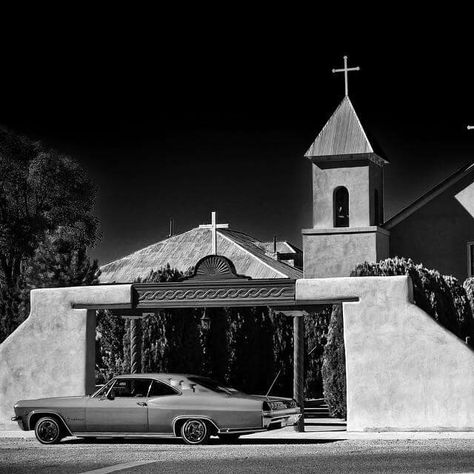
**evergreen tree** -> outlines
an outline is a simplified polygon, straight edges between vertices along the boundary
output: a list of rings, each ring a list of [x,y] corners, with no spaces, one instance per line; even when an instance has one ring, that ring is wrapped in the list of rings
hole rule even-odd
[[[231,310],[231,338],[230,342],[232,357],[230,362],[231,368],[230,383],[237,388],[254,393],[265,393],[276,374],[275,365],[274,329],[272,320],[268,313],[268,308],[254,307],[252,308],[241,308]]]
[[[201,310],[191,309],[173,309],[160,311],[141,320],[141,330],[142,334],[141,347],[142,352],[141,361],[142,372],[148,373],[157,372],[170,372],[201,373],[203,350],[201,343]],[[107,379],[115,375],[130,372],[130,321],[119,316],[108,310],[98,312],[97,325],[97,339],[96,364],[99,370],[96,375],[98,379]],[[168,266],[156,270],[152,270],[146,278],[137,281],[150,282],[156,282],[177,281],[184,277],[183,273]]]
[[[40,144],[0,128],[0,342],[22,322],[28,314],[29,289],[39,286],[50,286],[68,284],[89,284],[95,282],[97,263],[90,263],[85,250],[94,244],[97,237],[97,223],[92,211],[96,189],[79,164],[69,157],[45,148]]]
[[[324,357],[322,367],[322,374],[324,385],[324,397],[329,408],[330,416],[337,417],[346,418],[347,414],[346,401],[346,384],[345,361],[345,352],[343,332],[343,316],[342,305],[333,305],[327,336],[327,342],[324,351]]]
[[[320,308],[304,318],[305,324],[305,359],[304,363],[305,375],[305,394],[306,398],[321,398],[323,395],[323,384],[322,369],[324,349],[327,342],[328,328],[333,306],[328,305]]]

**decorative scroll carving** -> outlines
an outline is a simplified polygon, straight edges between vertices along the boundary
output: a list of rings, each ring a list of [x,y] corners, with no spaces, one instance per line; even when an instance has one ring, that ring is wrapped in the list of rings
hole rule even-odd
[[[237,274],[234,264],[225,257],[217,255],[208,255],[200,260],[196,265],[194,273],[191,277],[178,282],[146,283],[133,283],[133,304],[135,309],[194,307],[219,306],[235,306],[282,305],[293,304],[295,300],[295,280],[285,279],[253,279]]]
[[[156,291],[146,291],[140,294],[139,301],[154,300],[160,301],[167,300],[222,299],[231,298],[229,299],[244,298],[278,298],[288,292],[288,288],[264,288],[239,288],[201,289],[197,288],[191,289],[174,289],[172,290],[160,289]],[[290,292],[288,296],[292,296],[294,292]]]
[[[134,307],[138,309],[157,308],[215,306],[252,306],[276,304],[280,305],[291,304],[295,299],[295,281],[288,279],[273,279],[251,280],[244,279],[200,280],[194,279],[180,282],[146,283],[139,283],[133,284],[134,298]]]

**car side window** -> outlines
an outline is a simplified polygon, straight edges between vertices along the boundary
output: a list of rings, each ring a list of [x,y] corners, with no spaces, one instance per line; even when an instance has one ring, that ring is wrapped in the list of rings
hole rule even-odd
[[[151,380],[147,379],[139,379],[127,378],[125,379],[118,379],[114,385],[112,390],[115,398],[134,397],[146,397],[149,389]]]
[[[165,384],[164,383],[153,380],[151,388],[149,393],[149,397],[154,397],[170,395],[177,395],[178,393],[177,391]]]

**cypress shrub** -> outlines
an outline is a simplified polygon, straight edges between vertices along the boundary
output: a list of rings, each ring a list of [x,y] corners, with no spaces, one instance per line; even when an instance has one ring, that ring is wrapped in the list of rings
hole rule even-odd
[[[474,277],[469,277],[463,282],[463,287],[466,293],[467,300],[471,309],[471,316],[467,325],[469,334],[467,340],[472,347],[474,347]]]
[[[270,394],[293,397],[293,319],[280,313],[274,313],[269,315],[271,322],[272,340],[274,355],[274,370],[268,383],[270,385],[280,370],[280,374]]]
[[[474,277],[469,277],[464,281],[463,286],[464,290],[466,291],[466,295],[468,299],[472,311],[474,314]]]
[[[211,376],[251,393],[266,393],[277,373],[281,371],[272,391],[274,395],[293,396],[293,319],[280,314],[272,314],[267,307],[244,308],[207,308],[207,315],[211,321],[209,329],[202,328],[201,321],[203,309],[184,309],[164,310],[141,320],[141,368],[143,373],[162,372],[193,373]],[[113,376],[130,371],[130,321],[122,318],[109,311],[100,311],[97,318],[96,371],[97,382],[101,383]],[[321,367],[331,305],[305,318],[306,345],[305,370],[305,392],[307,397],[322,397],[322,380]],[[153,271],[141,281],[152,282],[177,281],[185,275],[169,266]]]
[[[347,413],[346,402],[345,352],[343,333],[343,319],[342,305],[333,305],[330,320],[327,336],[327,342],[324,351],[324,356],[322,366],[322,374],[324,390],[324,397],[329,409],[330,416],[335,417],[346,418]]]
[[[305,394],[306,398],[321,398],[323,395],[323,382],[322,371],[324,348],[327,342],[328,331],[328,327],[332,311],[332,305],[327,305],[316,311],[311,313],[304,318],[305,328],[305,359],[304,363],[305,373]]]
[[[202,309],[186,309],[164,310],[141,320],[142,339],[141,344],[142,355],[141,362],[142,372],[172,372],[201,374],[214,377],[251,393],[265,393],[280,367],[282,372],[271,393],[292,396],[292,319],[284,316],[271,315],[267,307],[254,308],[207,308],[207,315],[211,321],[209,329],[203,329],[201,325]],[[97,382],[101,383],[115,375],[130,372],[130,322],[108,311],[100,311],[97,318],[96,371]],[[185,275],[168,266],[149,273],[142,281],[177,281]]]
[[[382,276],[409,275],[413,283],[414,303],[440,324],[464,340],[469,334],[469,322],[472,318],[472,312],[469,305],[465,289],[460,285],[457,279],[451,276],[442,276],[438,271],[425,268],[420,264],[416,264],[410,259],[394,257],[375,263],[364,262],[356,267],[350,276]]]
[[[229,382],[237,388],[254,393],[265,394],[277,372],[276,355],[274,349],[273,339],[274,327],[271,317],[267,308],[257,307],[249,307],[250,308],[229,309],[231,324],[231,331],[229,343],[230,349],[230,365]]]

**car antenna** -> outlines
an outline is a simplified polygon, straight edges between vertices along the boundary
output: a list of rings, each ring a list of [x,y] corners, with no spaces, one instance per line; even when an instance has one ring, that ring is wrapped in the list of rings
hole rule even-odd
[[[280,369],[277,374],[275,378],[269,388],[265,396],[267,398],[272,389],[280,374],[282,369]]]

